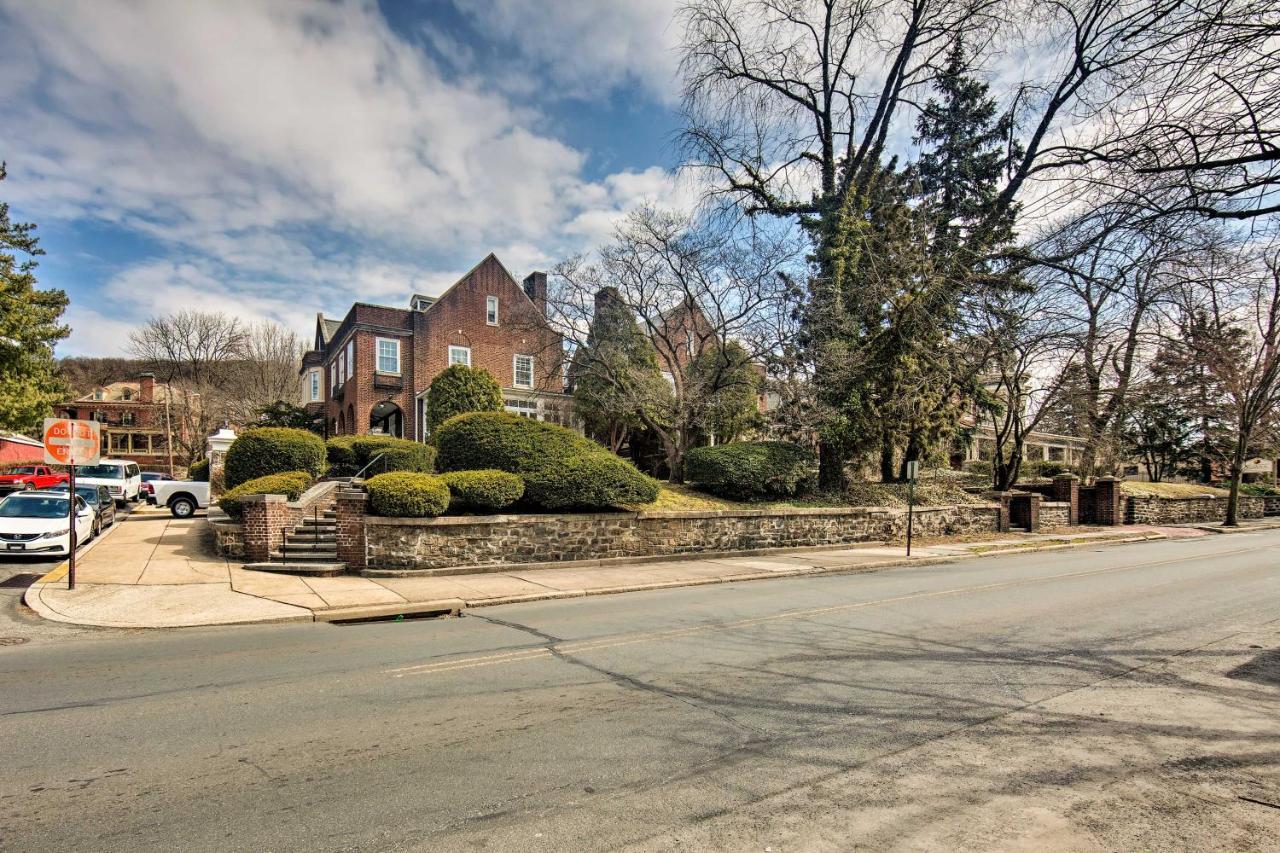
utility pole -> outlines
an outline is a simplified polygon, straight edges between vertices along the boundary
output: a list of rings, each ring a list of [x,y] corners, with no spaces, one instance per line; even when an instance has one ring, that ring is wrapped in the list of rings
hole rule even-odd
[[[914,488],[918,472],[919,461],[908,461],[906,464],[906,469],[908,480],[908,520],[906,544],[906,556],[910,557],[913,534],[913,522]]]

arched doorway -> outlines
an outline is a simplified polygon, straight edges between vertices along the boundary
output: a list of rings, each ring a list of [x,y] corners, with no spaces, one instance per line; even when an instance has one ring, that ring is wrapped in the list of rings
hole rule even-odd
[[[388,400],[379,402],[372,407],[370,417],[370,431],[398,438],[402,437],[403,431],[403,418],[401,410],[397,404]]]

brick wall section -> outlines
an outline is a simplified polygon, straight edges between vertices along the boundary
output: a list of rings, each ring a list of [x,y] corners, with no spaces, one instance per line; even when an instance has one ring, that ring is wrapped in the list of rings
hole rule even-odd
[[[1172,498],[1150,497],[1125,497],[1125,522],[1133,524],[1175,524],[1220,522],[1225,518],[1227,498],[1207,496],[1203,497]],[[1241,495],[1239,499],[1239,518],[1262,518],[1266,512],[1265,498]]]
[[[849,508],[663,513],[622,513],[559,515],[513,515],[427,519],[366,518],[365,525],[368,569],[424,569],[686,554],[724,554],[809,546],[829,546],[872,541],[904,541],[907,519],[905,509]],[[915,511],[914,532],[919,538],[995,531],[1001,515],[999,506],[970,505],[919,508]],[[343,514],[344,492],[339,498],[339,519]]]
[[[1040,523],[1039,518],[1039,512],[1042,495],[1035,493],[1015,493],[1010,497],[1009,506],[1009,522],[1011,528],[1020,528],[1028,532],[1038,532]]]
[[[349,572],[359,572],[366,567],[366,523],[367,493],[357,488],[347,488],[338,491],[336,505],[336,528],[337,556],[339,561],[345,563]]]
[[[1079,523],[1079,477],[1072,474],[1064,474],[1053,477],[1053,492],[1051,499],[1056,502],[1068,504],[1068,517],[1067,524],[1074,525]]]
[[[1264,516],[1275,516],[1280,515],[1280,496],[1267,496],[1263,498],[1264,504]]]
[[[243,511],[242,526],[244,538],[244,555],[247,562],[265,562],[270,560],[272,552],[278,550],[283,541],[284,527],[290,527],[287,499],[284,495],[250,495],[243,499]]]
[[[1100,477],[1095,481],[1094,502],[1094,523],[1103,526],[1111,526],[1123,523],[1123,510],[1120,487],[1120,480],[1113,477]]]
[[[990,491],[983,493],[983,497],[1000,507],[1000,512],[997,529],[998,532],[1009,532],[1011,525],[1011,516],[1010,516],[1012,492]]]

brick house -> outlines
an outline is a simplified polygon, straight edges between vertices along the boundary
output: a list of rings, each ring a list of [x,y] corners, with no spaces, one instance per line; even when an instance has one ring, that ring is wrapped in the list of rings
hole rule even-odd
[[[167,387],[156,383],[154,374],[144,373],[135,381],[118,381],[96,388],[92,392],[57,406],[60,417],[96,421],[101,424],[102,444],[102,455],[136,462],[144,471],[162,471],[172,473],[170,462],[169,437],[181,438],[182,418],[171,418]]]
[[[492,253],[437,298],[414,294],[407,309],[356,302],[341,321],[318,315],[313,349],[304,354],[300,374],[303,406],[323,418],[326,435],[381,433],[419,441],[426,440],[426,393],[432,379],[452,363],[487,369],[500,382],[507,410],[531,418],[573,426],[572,398],[565,394],[563,338],[549,328],[545,318],[547,287],[546,273],[534,272],[519,284]]]

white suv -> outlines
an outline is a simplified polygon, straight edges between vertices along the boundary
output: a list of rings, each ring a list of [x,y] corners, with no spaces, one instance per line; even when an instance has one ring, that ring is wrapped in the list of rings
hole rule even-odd
[[[102,458],[98,464],[78,467],[76,471],[76,485],[99,485],[106,486],[118,505],[122,506],[129,501],[137,501],[141,493],[141,471],[136,463],[125,460]]]

